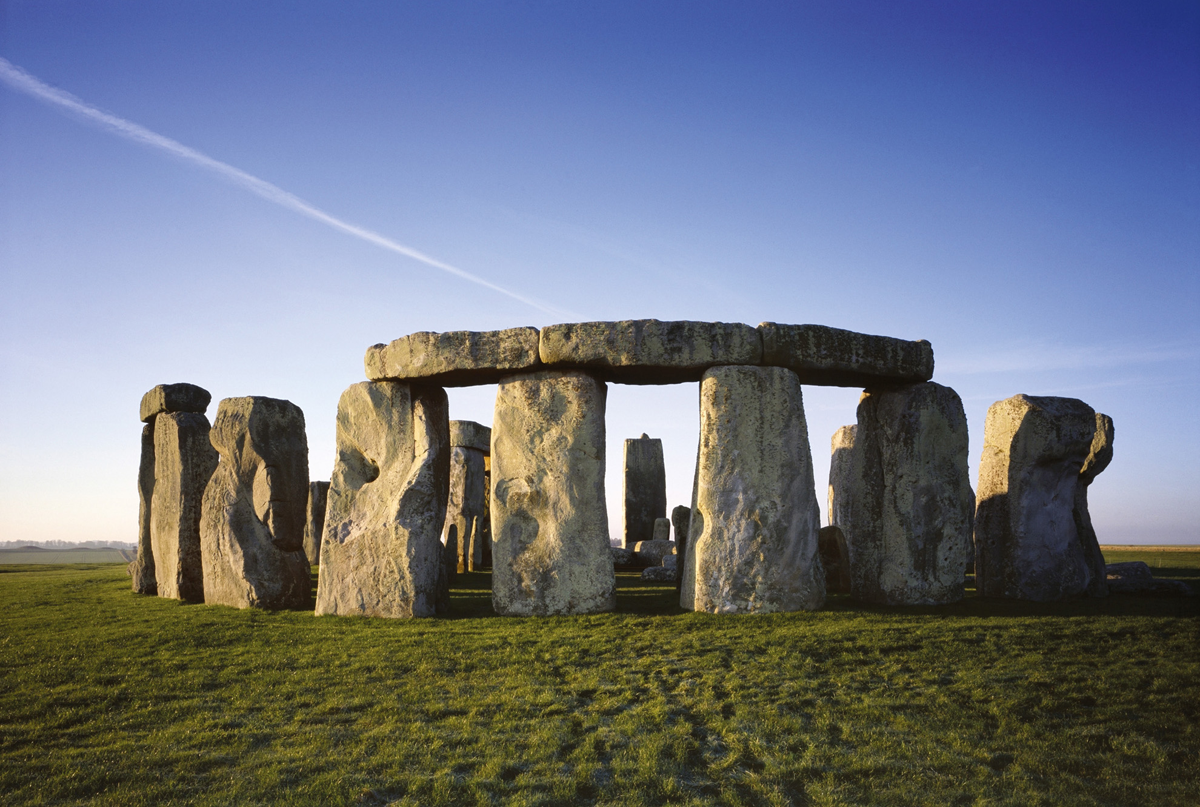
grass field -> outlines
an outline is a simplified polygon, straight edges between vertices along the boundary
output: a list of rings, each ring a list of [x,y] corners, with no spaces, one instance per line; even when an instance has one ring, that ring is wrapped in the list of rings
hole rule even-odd
[[[134,596],[121,565],[0,567],[0,802],[7,804],[411,804],[1194,805],[1200,792],[1200,672],[1197,600],[1121,597],[1043,606],[977,599],[940,608],[864,609],[838,596],[821,612],[750,617],[717,617],[680,612],[670,588],[620,575],[619,613],[590,617],[509,619],[492,616],[487,574],[461,575],[447,619],[399,621],[240,611]],[[1200,551],[1163,558],[1139,552],[1161,575],[1200,584]]]
[[[127,563],[136,557],[136,551],[122,550],[109,548],[99,549],[86,548],[72,549],[53,549],[33,548],[31,549],[0,549],[0,566],[10,565],[43,564],[61,565],[66,564],[84,564]]]

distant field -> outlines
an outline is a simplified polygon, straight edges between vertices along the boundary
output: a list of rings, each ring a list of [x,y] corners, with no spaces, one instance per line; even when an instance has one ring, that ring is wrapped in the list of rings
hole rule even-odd
[[[0,549],[0,565],[15,564],[72,564],[127,563],[136,557],[136,553],[128,550],[105,549]]]
[[[1200,790],[1200,661],[1197,657],[1198,600],[1120,596],[1050,605],[990,601],[971,596],[958,605],[934,608],[865,608],[837,596],[820,612],[749,617],[716,617],[681,612],[669,587],[619,575],[618,613],[589,617],[514,619],[491,614],[488,574],[462,575],[452,592],[452,614],[431,621],[318,617],[302,612],[264,613],[194,605],[134,595],[121,565],[15,566],[0,566],[0,793],[4,804],[224,804],[1017,805],[1193,805]],[[1162,575],[1200,585],[1200,553],[1139,553]]]

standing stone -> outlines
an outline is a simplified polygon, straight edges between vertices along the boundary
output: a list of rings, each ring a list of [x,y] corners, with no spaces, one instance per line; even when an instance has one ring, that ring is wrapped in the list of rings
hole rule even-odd
[[[307,446],[304,417],[299,407],[285,400],[254,396],[221,400],[210,438],[221,460],[204,493],[201,532],[205,602],[241,608],[298,608],[310,604],[310,567],[303,543],[309,487]]]
[[[1108,591],[1106,564],[1088,511],[1088,490],[1092,481],[1109,465],[1113,456],[1114,425],[1111,417],[1096,412],[1096,428],[1088,458],[1081,469],[1079,482],[1077,486],[1073,514],[1080,541],[1091,577],[1088,588],[1088,595],[1095,597],[1107,597]]]
[[[202,502],[207,484],[218,464],[217,454],[210,443],[210,424],[203,414],[181,412],[158,414],[154,420],[154,485],[150,510],[151,536],[157,592],[162,597],[198,602],[205,600],[201,554],[200,526]]]
[[[324,527],[327,498],[330,482],[326,481],[314,481],[309,484],[304,541],[304,550],[310,565],[315,565],[319,564],[321,541]]]
[[[844,534],[839,526],[825,526],[819,531],[819,549],[823,566],[826,573],[826,593],[851,593],[851,584],[849,554]]]
[[[681,576],[687,552],[687,543],[691,511],[689,506],[679,505],[671,511],[671,519],[675,538],[677,558],[676,575],[676,584],[677,594],[681,592],[682,582]]]
[[[493,608],[500,615],[589,614],[615,609],[615,577],[609,543],[604,489],[606,384],[583,372],[549,372],[504,378],[498,385],[492,436],[491,507],[493,546]]]
[[[1075,399],[1018,395],[991,405],[986,416],[975,523],[976,563],[976,587],[981,595],[1044,602],[1062,600],[1086,593],[1091,585],[1094,572],[1075,520],[1076,493],[1084,466],[1091,454],[1096,430],[1096,413],[1085,403]]]
[[[799,378],[785,368],[733,366],[709,369],[701,382],[699,459],[680,603],[685,609],[718,613],[770,612],[820,608],[825,596],[824,573],[818,554],[819,515]]]
[[[859,601],[890,605],[940,604],[962,600],[970,542],[972,497],[969,482],[967,421],[960,398],[952,389],[930,382],[868,391],[859,401],[849,498],[850,521],[840,524],[849,554],[852,593]]]
[[[139,502],[139,526],[137,556],[130,568],[133,592],[154,596],[157,592],[151,533],[151,513],[155,476],[154,424],[152,420],[143,426],[138,480]]]
[[[403,618],[432,616],[448,607],[448,592],[441,538],[449,492],[450,458],[447,396],[443,388],[386,382],[362,382],[348,387],[339,400],[337,420],[337,458],[331,480],[315,613]]]
[[[828,516],[830,525],[839,526],[848,523],[850,515],[850,493],[854,476],[854,450],[857,425],[849,425],[839,428],[834,434],[831,441],[831,457],[828,486]]]
[[[449,494],[443,540],[448,552],[453,552],[455,572],[474,571],[483,567],[485,561],[484,545],[490,540],[490,530],[486,530],[487,496],[487,458],[490,453],[491,429],[473,421],[452,420],[449,424],[449,440],[451,448]]]
[[[635,543],[654,539],[654,520],[666,516],[666,498],[665,469],[661,439],[649,437],[644,433],[641,438],[624,440],[624,472],[623,476],[624,516],[624,546],[631,549]]]
[[[652,541],[659,541],[670,542],[671,530],[671,521],[663,516],[662,518],[656,518],[654,522],[653,535]]]

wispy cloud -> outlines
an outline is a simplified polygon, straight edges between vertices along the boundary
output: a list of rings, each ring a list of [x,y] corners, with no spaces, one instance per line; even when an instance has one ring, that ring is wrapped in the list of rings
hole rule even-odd
[[[315,220],[341,232],[519,301],[536,309],[555,316],[569,313],[513,291],[390,239],[380,234],[338,218],[270,183],[130,121],[103,111],[68,93],[47,84],[0,56],[0,80],[16,90],[81,116],[124,138],[179,158],[205,169],[269,201]]]

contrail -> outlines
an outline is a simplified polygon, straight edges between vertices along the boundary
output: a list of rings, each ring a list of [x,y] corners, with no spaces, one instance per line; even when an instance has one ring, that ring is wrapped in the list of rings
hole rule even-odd
[[[512,298],[548,314],[557,315],[564,313],[416,250],[396,242],[380,234],[337,218],[272,184],[139,125],[103,111],[66,92],[48,85],[0,56],[0,78],[12,88],[80,115],[105,127],[120,136],[178,157],[211,171],[263,198],[360,239]]]

